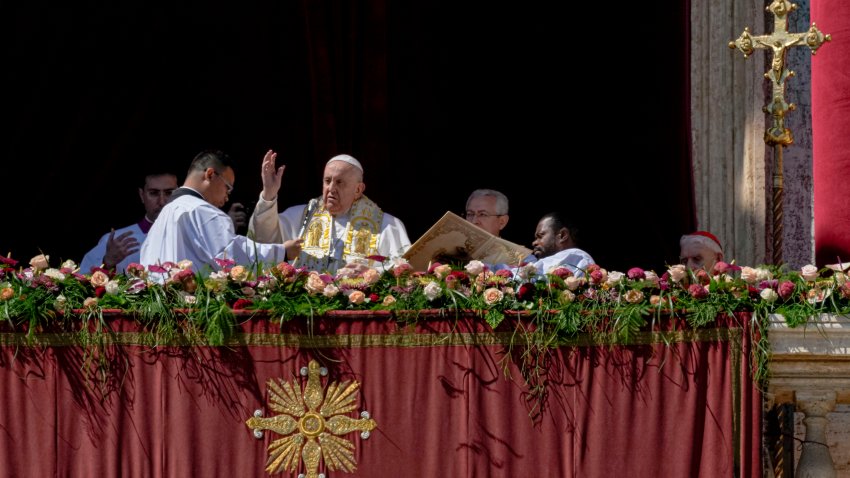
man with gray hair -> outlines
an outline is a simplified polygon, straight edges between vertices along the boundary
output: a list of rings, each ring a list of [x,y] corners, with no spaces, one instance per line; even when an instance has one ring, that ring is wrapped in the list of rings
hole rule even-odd
[[[509,220],[509,205],[508,198],[501,192],[491,189],[477,189],[471,193],[466,203],[465,218],[469,221],[493,235],[499,237],[501,231],[507,224]]]
[[[310,200],[308,204],[293,206],[278,215],[277,194],[280,188],[284,166],[276,167],[277,153],[269,149],[264,158],[261,171],[263,187],[259,200],[249,223],[249,230],[259,242],[287,243],[287,250],[297,252],[292,256],[287,256],[298,266],[305,266],[312,270],[334,273],[347,264],[354,263],[374,267],[381,266],[369,257],[380,256],[391,259],[401,257],[411,245],[403,223],[398,219],[382,210],[364,195],[363,168],[359,161],[350,155],[343,154],[332,157],[324,167],[322,196]]]

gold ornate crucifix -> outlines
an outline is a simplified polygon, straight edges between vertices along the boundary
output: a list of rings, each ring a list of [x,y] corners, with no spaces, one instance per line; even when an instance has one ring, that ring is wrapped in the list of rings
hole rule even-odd
[[[764,111],[772,115],[772,124],[768,128],[764,136],[764,141],[773,147],[774,154],[773,175],[773,248],[772,252],[773,263],[778,265],[782,262],[783,220],[783,148],[794,142],[791,131],[784,126],[784,117],[787,111],[795,109],[795,105],[785,102],[785,82],[789,77],[793,77],[795,73],[785,68],[785,61],[788,48],[796,46],[809,46],[813,55],[822,44],[831,39],[830,35],[823,34],[813,22],[808,32],[790,34],[787,30],[787,15],[799,7],[786,0],[773,0],[765,9],[774,15],[774,32],[768,35],[752,36],[746,27],[739,38],[729,43],[730,48],[740,50],[746,58],[757,49],[772,50],[771,68],[764,76],[771,81],[772,93],[770,102],[764,107]]]

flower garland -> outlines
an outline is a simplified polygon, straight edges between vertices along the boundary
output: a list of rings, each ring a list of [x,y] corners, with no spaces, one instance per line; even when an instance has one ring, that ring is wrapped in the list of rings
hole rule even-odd
[[[592,265],[580,276],[561,266],[540,276],[532,265],[493,271],[478,260],[461,266],[435,263],[426,271],[414,271],[407,262],[370,257],[383,265],[383,271],[357,264],[349,264],[333,275],[294,267],[287,262],[247,267],[228,260],[216,260],[220,269],[204,277],[195,273],[189,260],[149,267],[131,263],[125,275],[98,268],[83,274],[73,261],[66,261],[58,268],[50,268],[48,255],[32,257],[28,267],[18,267],[18,261],[0,256],[0,316],[12,330],[26,330],[29,334],[60,325],[80,331],[90,344],[104,325],[103,309],[122,309],[152,331],[156,341],[165,341],[179,334],[193,338],[192,344],[221,345],[235,326],[234,310],[264,311],[283,320],[320,315],[340,309],[399,311],[434,309],[477,312],[495,329],[511,311],[522,311],[536,321],[538,332],[551,337],[567,339],[581,333],[592,333],[610,342],[628,343],[637,332],[662,315],[685,319],[694,329],[712,323],[718,315],[750,311],[764,341],[768,314],[782,314],[791,327],[805,323],[809,318],[823,313],[850,314],[850,282],[845,267],[831,266],[820,270],[810,264],[797,271],[774,266],[754,268],[718,262],[710,273],[703,270],[692,271],[680,264],[670,266],[660,277],[653,271],[633,268],[624,273]],[[66,323],[72,317],[79,317],[79,324]]]

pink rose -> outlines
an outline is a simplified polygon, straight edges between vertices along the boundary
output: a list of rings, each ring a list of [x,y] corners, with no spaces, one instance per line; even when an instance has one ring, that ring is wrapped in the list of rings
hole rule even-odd
[[[87,309],[91,309],[95,307],[98,303],[98,299],[93,297],[89,297],[85,299],[83,303],[83,307]]]
[[[716,275],[727,274],[731,268],[730,264],[723,261],[717,261],[713,267],[713,274]]]
[[[632,280],[642,280],[646,278],[646,275],[644,270],[635,266],[627,271],[627,277]]]
[[[412,266],[408,263],[404,262],[396,265],[392,269],[393,275],[397,278],[402,276],[406,273],[412,272]]]
[[[272,271],[274,274],[278,275],[280,279],[286,279],[291,277],[296,274],[296,270],[293,266],[286,262],[279,262]]]
[[[433,268],[433,274],[437,277],[441,279],[447,276],[451,271],[451,266],[447,264],[443,264]]]
[[[593,271],[589,274],[591,284],[598,285],[604,280],[602,271],[598,269]]]
[[[625,300],[631,304],[635,304],[641,302],[644,298],[644,294],[639,290],[631,289],[624,294]]]
[[[659,281],[659,277],[657,275],[654,271],[645,271],[645,280],[653,284],[657,285]]]
[[[757,270],[753,268],[744,266],[741,270],[741,278],[748,283],[752,284],[756,283],[759,279],[759,274]]]
[[[699,284],[691,284],[688,289],[689,294],[694,298],[700,300],[707,298],[709,293],[707,289],[703,286]]]
[[[92,275],[90,280],[91,284],[95,287],[102,287],[106,285],[109,281],[108,275],[101,270],[96,270]]]
[[[349,303],[354,304],[362,304],[366,298],[365,294],[361,291],[357,290],[353,290],[348,296]]]
[[[320,274],[316,271],[311,271],[308,276],[307,281],[305,287],[309,294],[318,294],[323,293],[326,285],[325,281],[321,278]]]
[[[557,267],[551,271],[550,274],[558,277],[562,279],[565,279],[569,277],[573,276],[573,273],[568,269],[564,267]]]
[[[651,295],[650,300],[649,299],[650,304],[654,306],[658,306],[662,301],[661,297],[658,295]]]
[[[242,282],[248,279],[249,272],[244,266],[240,265],[236,265],[230,270],[229,274],[232,279],[237,282]]]
[[[46,269],[48,267],[49,257],[48,255],[40,254],[31,259],[29,263],[34,269],[38,271]]]
[[[784,281],[779,284],[778,289],[778,293],[780,297],[784,300],[789,299],[792,295],[795,289],[795,284],[790,281]]]
[[[144,266],[138,263],[133,262],[129,264],[126,269],[127,275],[132,277],[139,278],[145,278],[146,274]]]
[[[363,272],[362,276],[367,284],[372,285],[376,283],[380,280],[381,274],[377,270],[373,268],[369,268]]]
[[[506,269],[501,269],[495,272],[495,276],[501,277],[506,279],[510,279],[513,278],[513,274],[510,270]],[[486,272],[486,267],[485,270]]]
[[[483,293],[485,304],[492,305],[502,300],[504,295],[500,289],[496,288],[488,288]]]

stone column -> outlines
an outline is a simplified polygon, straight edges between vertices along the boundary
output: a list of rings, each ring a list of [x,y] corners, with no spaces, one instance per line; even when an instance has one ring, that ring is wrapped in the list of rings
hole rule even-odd
[[[796,405],[806,416],[804,423],[806,427],[806,434],[795,476],[799,478],[834,478],[836,474],[834,465],[827,442],[827,431],[828,421],[825,415],[835,408],[837,394],[833,391],[817,391],[805,390],[796,392]]]
[[[746,26],[759,33],[763,30],[765,4],[763,0],[701,0],[691,2],[691,83],[692,163],[698,228],[711,231],[721,240],[727,260],[737,259],[738,264],[753,265],[769,261],[767,229],[770,190],[765,172],[765,159],[767,148],[763,140],[765,128],[765,115],[762,109],[765,103],[765,54],[759,53],[746,60],[737,52],[728,48],[728,42],[738,36]]]

